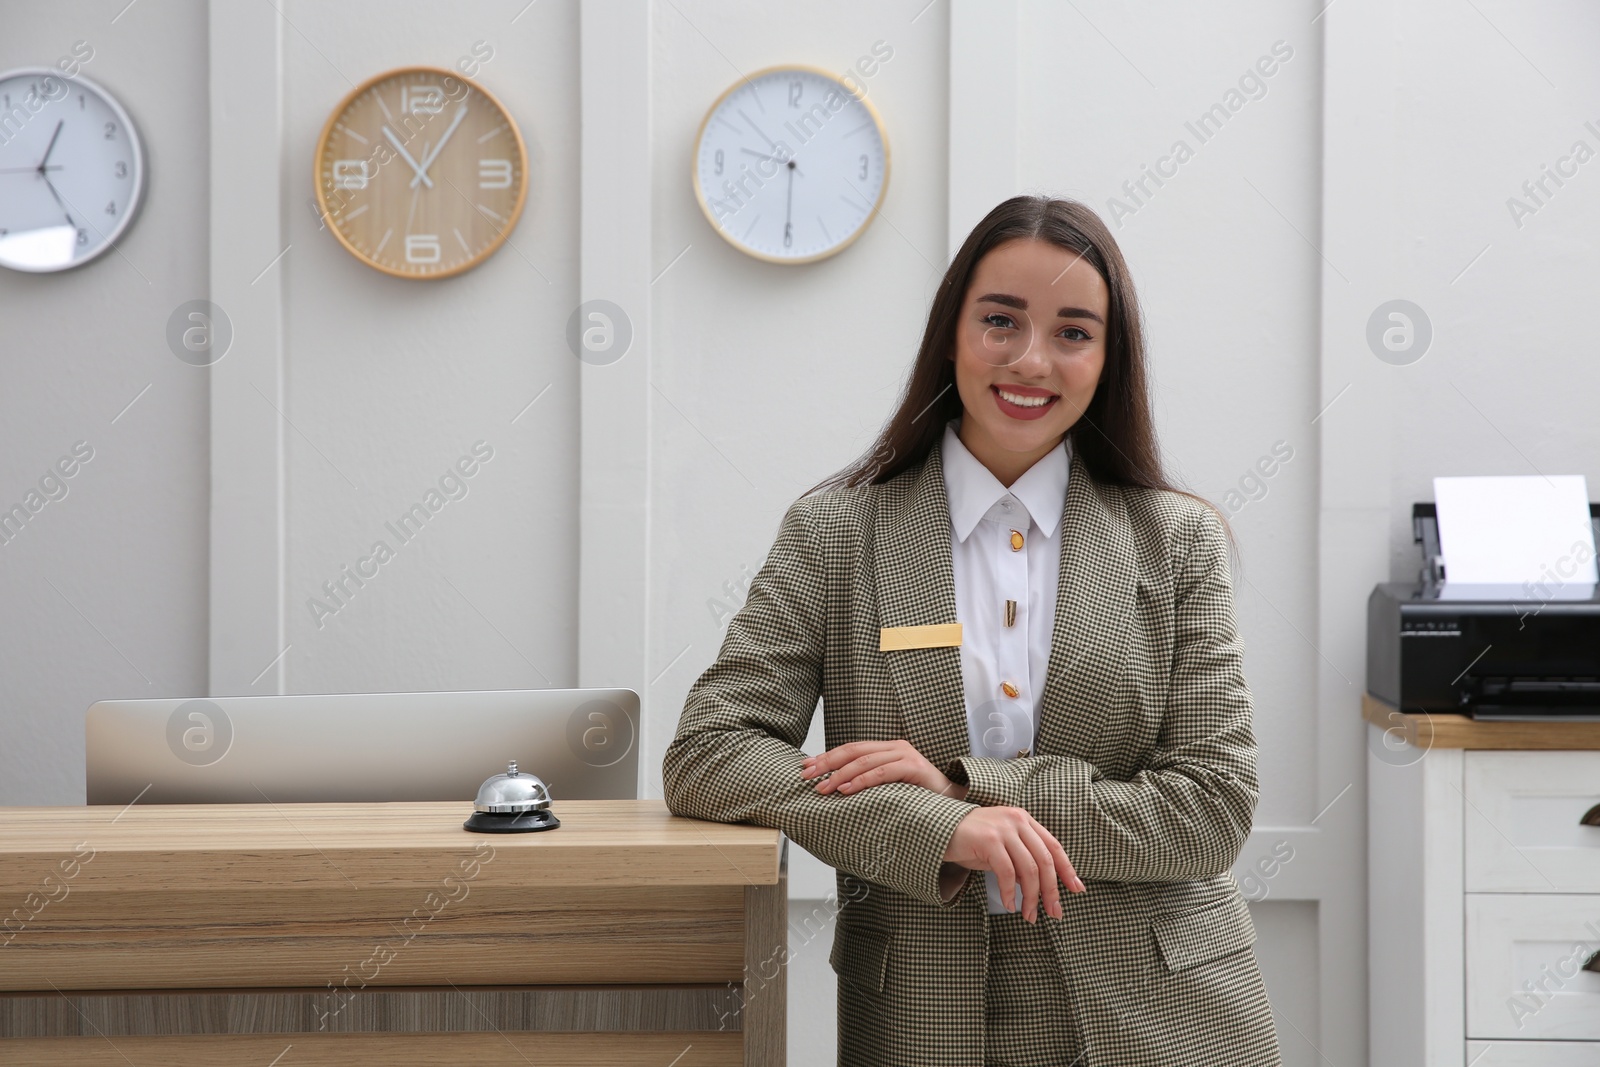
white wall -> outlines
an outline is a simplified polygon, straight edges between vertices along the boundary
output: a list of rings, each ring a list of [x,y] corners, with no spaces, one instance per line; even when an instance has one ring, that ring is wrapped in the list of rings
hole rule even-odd
[[[0,271],[0,508],[19,504],[49,466],[83,440],[94,455],[69,481],[67,496],[44,506],[0,553],[0,804],[75,804],[84,798],[83,712],[96,698],[193,695],[207,686],[208,374],[175,358],[164,340],[170,311],[207,293],[208,119],[205,4],[197,1],[144,4],[114,21],[118,5],[66,0],[9,8],[0,37],[0,69],[53,65],[83,40],[93,53],[81,72],[121,99],[144,138],[150,179],[140,215],[114,250],[80,270],[51,276]]]
[[[940,270],[982,208],[1017,190],[1076,195],[1109,216],[1112,196],[1136,208],[1115,226],[1145,301],[1161,439],[1176,475],[1220,502],[1280,440],[1294,453],[1231,519],[1239,539],[1238,600],[1262,750],[1263,796],[1239,877],[1283,840],[1297,851],[1253,907],[1287,1063],[1364,1062],[1362,606],[1371,583],[1414,572],[1408,513],[1437,473],[1582,473],[1600,481],[1585,314],[1594,283],[1600,162],[1590,161],[1518,226],[1505,202],[1581,139],[1600,152],[1595,8],[1574,2],[1318,0],[1131,8],[1104,0],[750,6],[729,0],[621,3],[615,25],[642,37],[643,71],[609,53],[603,20],[567,1],[280,3],[281,15],[172,0],[19,6],[0,37],[0,68],[47,63],[85,39],[96,52],[84,71],[119,95],[141,126],[152,162],[145,208],[117,252],[63,276],[0,275],[0,505],[14,502],[77,439],[92,442],[96,457],[0,556],[0,804],[82,801],[82,709],[99,697],[237,692],[497,688],[619,681],[642,689],[644,792],[659,795],[659,763],[687,689],[714,656],[744,575],[759,567],[787,502],[865,449],[895,401]],[[533,190],[511,246],[468,275],[420,285],[378,275],[344,253],[310,211],[310,152],[323,119],[353,82],[406,62],[451,65],[482,41],[494,50],[480,77],[516,114],[529,144]],[[881,217],[844,255],[799,269],[756,263],[729,248],[702,219],[688,183],[691,140],[708,104],[743,73],[788,60],[843,70],[883,40],[894,54],[865,84],[888,127],[893,169]],[[479,438],[497,454],[416,541],[318,628],[305,604]],[[566,316],[592,285],[636,291],[637,351],[616,368],[582,367],[564,345]],[[237,294],[241,350],[208,372],[175,360],[162,337],[171,309],[207,292]],[[794,1062],[828,1061],[833,980],[821,938],[797,953],[791,983]],[[1418,302],[1433,320],[1433,349],[1410,367],[1381,364],[1365,345],[1366,317],[1397,296]],[[1186,128],[1281,39],[1294,52],[1205,144]],[[624,113],[646,101],[637,146],[580,126],[583,64]],[[1139,203],[1122,190],[1182,138],[1195,154]],[[647,247],[599,247],[609,198],[649,236]],[[832,890],[830,871],[791,854],[797,910]],[[579,469],[638,479],[639,499],[609,501]],[[236,473],[279,454],[282,488]],[[261,85],[231,75],[240,53],[276,72]],[[583,521],[611,505],[631,516],[621,532]],[[263,18],[272,42],[237,39],[250,18]]]
[[[565,319],[576,301],[578,141],[577,12],[573,4],[482,4],[456,6],[445,20],[434,2],[284,3],[285,217],[283,275],[286,444],[286,685],[298,693],[559,687],[576,684],[577,438],[577,360],[564,344]],[[380,70],[415,62],[445,66],[488,54],[477,76],[517,118],[529,151],[530,194],[509,245],[473,272],[434,282],[412,282],[383,275],[356,261],[325,232],[311,207],[314,142],[329,113],[352,86]],[[451,501],[405,545],[385,529],[481,439],[493,450],[460,499]],[[397,554],[340,606],[321,591],[381,539]],[[307,606],[312,597],[338,610],[330,617]]]
[[[1405,4],[1395,17],[1395,38],[1405,45],[1399,69],[1393,163],[1387,170],[1403,241],[1398,248],[1405,296],[1423,307],[1435,325],[1433,348],[1419,363],[1384,370],[1396,417],[1389,424],[1394,457],[1389,495],[1395,574],[1411,577],[1415,570],[1409,527],[1410,503],[1432,499],[1431,477],[1472,474],[1586,474],[1593,499],[1600,499],[1600,438],[1594,412],[1600,367],[1593,355],[1593,295],[1600,280],[1600,70],[1593,53],[1600,36],[1600,7],[1583,3],[1484,4],[1485,17],[1444,18],[1448,3]],[[1547,179],[1541,205],[1521,189],[1567,157],[1582,140],[1592,155],[1562,187]],[[1511,210],[1513,196],[1534,213]]]

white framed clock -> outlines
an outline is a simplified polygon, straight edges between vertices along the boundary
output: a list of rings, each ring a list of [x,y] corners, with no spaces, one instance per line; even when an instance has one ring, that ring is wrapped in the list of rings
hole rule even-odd
[[[81,75],[65,76],[58,69],[18,68],[0,74],[0,266],[30,273],[55,272],[80,266],[111,250],[138,213],[145,182],[144,154],[136,127],[123,106],[103,88]]]
[[[792,264],[809,263],[835,255],[853,243],[869,225],[887,193],[891,156],[883,121],[872,104],[829,71],[806,65],[783,65],[761,69],[729,87],[713,104],[699,126],[693,162],[693,187],[702,211],[716,232],[740,251],[765,262]]]

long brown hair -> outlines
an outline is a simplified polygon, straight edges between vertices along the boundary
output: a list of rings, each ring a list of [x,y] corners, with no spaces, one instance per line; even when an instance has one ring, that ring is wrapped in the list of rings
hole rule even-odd
[[[1002,242],[1020,238],[1042,239],[1080,256],[1098,272],[1109,290],[1106,357],[1097,388],[1086,410],[1068,431],[1073,447],[1097,482],[1178,492],[1201,501],[1217,513],[1232,540],[1228,521],[1211,502],[1170,482],[1163,469],[1149,405],[1141,313],[1131,276],[1116,240],[1090,207],[1068,199],[1022,195],[1001,202],[976,225],[952,260],[932,302],[921,344],[898,406],[869,451],[847,467],[807,491],[803,496],[825,489],[883,483],[923,461],[942,438],[945,423],[964,411],[955,385],[954,350],[957,321],[978,262]]]

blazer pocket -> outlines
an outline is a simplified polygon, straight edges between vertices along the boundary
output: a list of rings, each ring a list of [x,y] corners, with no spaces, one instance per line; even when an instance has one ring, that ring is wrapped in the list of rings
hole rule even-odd
[[[888,932],[841,923],[836,926],[828,963],[837,974],[856,988],[879,992],[883,990],[892,935]]]
[[[1257,937],[1245,899],[1237,893],[1201,907],[1156,919],[1150,923],[1161,955],[1169,970],[1176,971],[1211,961],[1251,946]]]

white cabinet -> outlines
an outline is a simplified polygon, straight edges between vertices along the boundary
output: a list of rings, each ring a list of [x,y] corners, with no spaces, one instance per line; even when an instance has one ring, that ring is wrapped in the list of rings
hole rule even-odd
[[[1593,1042],[1516,1041],[1512,1042],[1494,1042],[1468,1041],[1466,1049],[1466,1062],[1473,1067],[1596,1067],[1600,1062],[1600,1053]]]
[[[1466,885],[1467,892],[1526,893],[1600,893],[1600,826],[1586,824],[1583,817],[1600,807],[1600,751],[1508,752],[1467,752],[1464,788],[1469,805],[1465,819]]]
[[[1600,950],[1600,895],[1469,893],[1466,898],[1466,1023],[1469,1038],[1520,1040],[1583,1040],[1600,1042],[1600,973],[1584,969],[1584,964]],[[1592,1045],[1593,1062],[1600,1065],[1600,1045]]]
[[[1492,751],[1400,746],[1369,722],[1368,793],[1370,1064],[1377,1067],[1600,1067],[1600,974],[1583,966],[1600,955],[1600,826],[1585,825],[1584,818],[1600,804],[1600,751]]]

